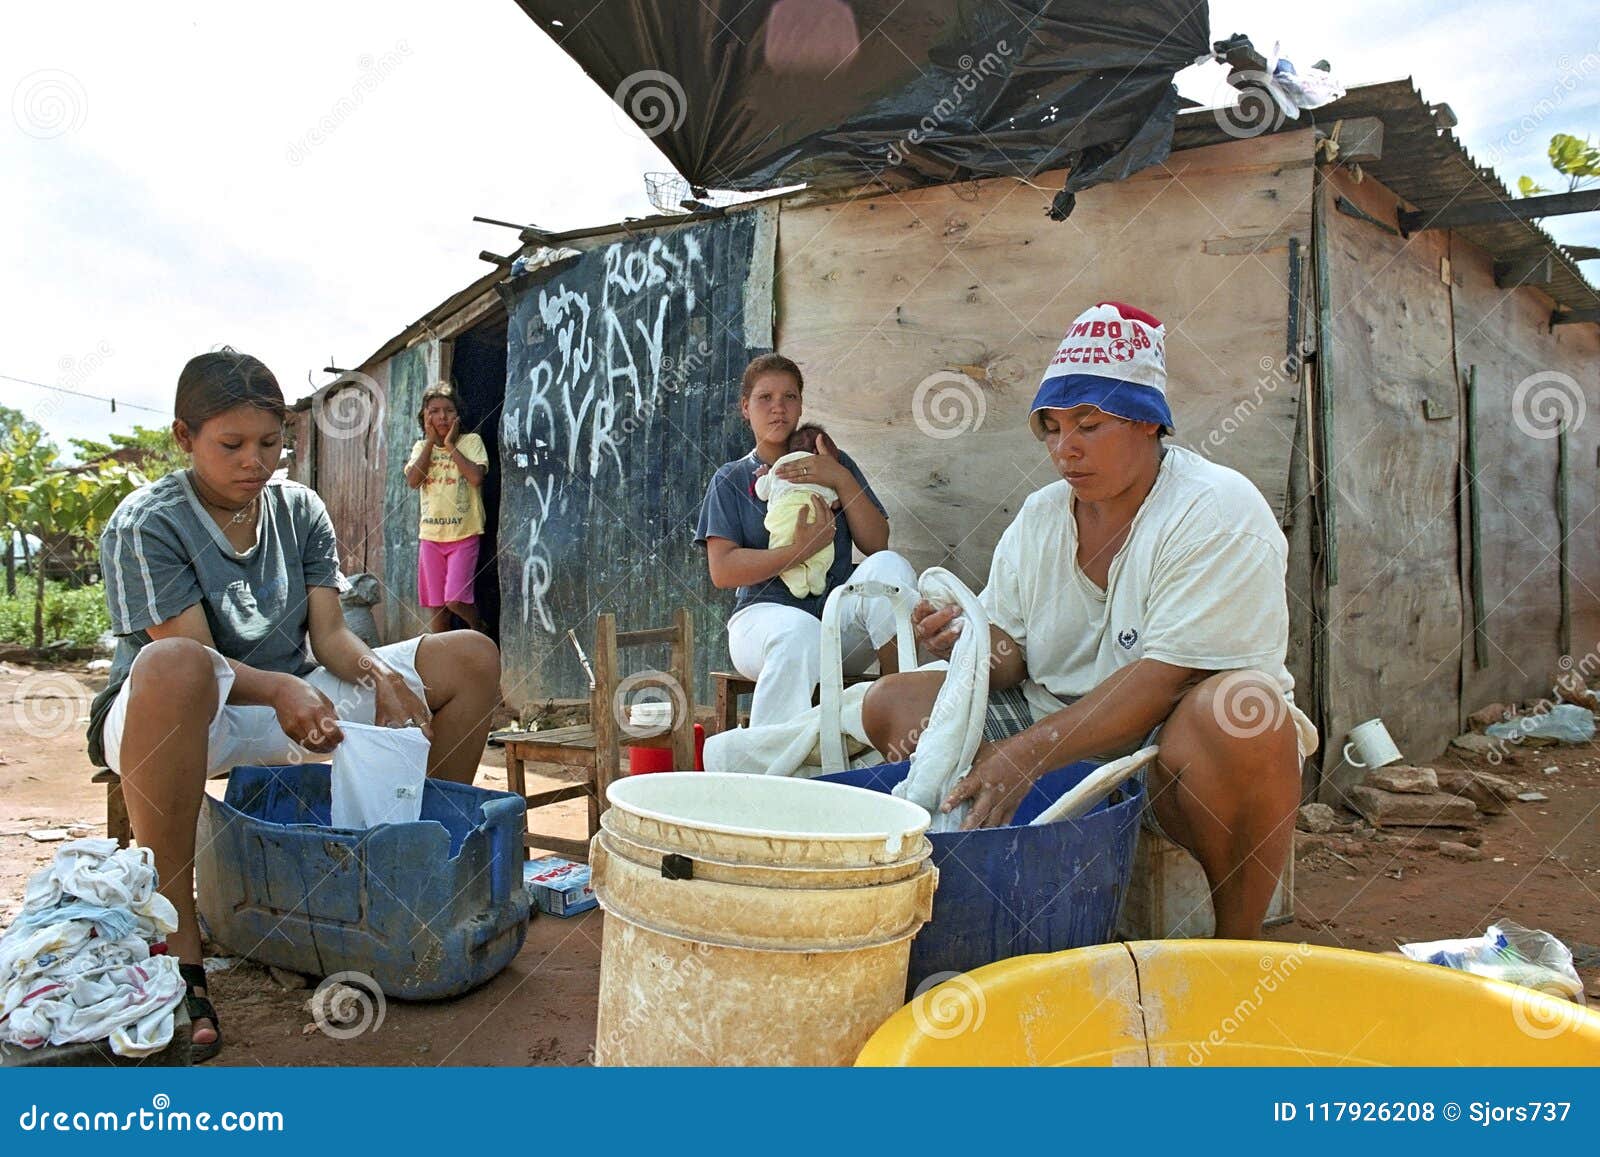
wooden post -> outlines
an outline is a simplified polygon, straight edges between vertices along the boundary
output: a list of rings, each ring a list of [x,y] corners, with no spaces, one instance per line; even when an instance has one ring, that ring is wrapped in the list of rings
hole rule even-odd
[[[1327,228],[1330,194],[1325,173],[1319,168],[1316,173],[1317,191],[1314,201],[1313,224],[1314,264],[1317,300],[1316,373],[1319,399],[1318,434],[1320,464],[1317,472],[1322,503],[1323,565],[1326,586],[1330,588],[1338,584],[1336,517],[1336,495],[1333,427],[1334,413],[1332,352],[1333,336]]]
[[[131,821],[128,814],[121,778],[107,783],[107,835],[117,841],[119,847],[128,847],[132,839]]]
[[[692,615],[687,609],[679,607],[674,616],[675,639],[671,647],[671,673],[683,693],[686,718],[675,719],[672,735],[673,766],[675,770],[688,771],[695,768],[694,747],[695,695],[694,642]]]
[[[591,838],[599,829],[599,818],[605,807],[605,791],[620,774],[620,745],[615,694],[618,680],[616,619],[612,613],[598,615],[596,623],[595,644],[592,660],[595,674],[595,685],[591,701],[591,718],[595,741],[595,770],[593,792],[589,799],[589,834]]]
[[[1563,418],[1557,435],[1557,481],[1556,510],[1559,538],[1558,545],[1559,573],[1560,623],[1559,636],[1562,656],[1571,656],[1573,649],[1570,605],[1568,477],[1568,434],[1567,423]]]
[[[1473,607],[1473,642],[1474,658],[1477,669],[1482,670],[1488,666],[1487,641],[1485,626],[1486,613],[1482,566],[1481,499],[1478,475],[1475,407],[1477,367],[1471,364],[1468,368],[1465,390],[1465,449],[1469,519],[1469,570],[1470,590]]]
[[[524,760],[516,753],[516,745],[514,741],[505,747],[507,779],[508,791],[525,799],[527,795]],[[523,825],[523,859],[529,858],[529,847],[527,841],[527,822],[525,817]]]

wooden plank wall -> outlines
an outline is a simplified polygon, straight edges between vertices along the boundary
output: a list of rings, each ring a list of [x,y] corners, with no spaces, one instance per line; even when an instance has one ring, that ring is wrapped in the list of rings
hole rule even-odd
[[[382,576],[383,520],[375,514],[382,509],[388,457],[384,434],[388,367],[386,362],[369,373],[370,385],[359,378],[315,398],[310,414],[317,459],[316,484],[331,517],[339,543],[341,567],[347,575],[369,572]]]
[[[1043,369],[1072,318],[1097,300],[1123,300],[1149,310],[1168,325],[1169,390],[1181,442],[1247,474],[1282,514],[1285,510],[1299,387],[1274,371],[1286,351],[1288,238],[1309,239],[1312,143],[1307,131],[1186,151],[1126,181],[1085,191],[1069,221],[1054,224],[1043,216],[1062,175],[1039,176],[1034,185],[998,179],[783,210],[779,225],[777,294],[779,351],[797,359],[807,376],[806,411],[856,457],[891,513],[892,545],[919,567],[946,565],[976,589],[984,583],[993,547],[1026,495],[1055,478],[1042,446],[1026,429],[1027,410]]]
[[[1458,730],[1459,653],[1463,622],[1457,534],[1460,409],[1453,361],[1450,292],[1440,273],[1449,248],[1447,234],[1429,231],[1405,240],[1333,210],[1333,195],[1341,195],[1380,219],[1394,220],[1396,199],[1373,179],[1357,183],[1341,170],[1329,174],[1326,209],[1333,330],[1330,348],[1333,420],[1331,476],[1336,507],[1338,583],[1329,590],[1327,731],[1323,746],[1323,797],[1332,799],[1364,773],[1343,764],[1339,751],[1348,730],[1367,719],[1381,715],[1403,753],[1422,762],[1437,754]]]
[[[1463,374],[1476,366],[1476,429],[1484,596],[1485,666],[1477,666],[1470,637],[1473,619],[1470,584],[1467,588],[1466,643],[1462,651],[1463,710],[1469,712],[1487,704],[1549,695],[1565,641],[1561,640],[1556,417],[1565,414],[1572,424],[1568,437],[1569,581],[1572,615],[1572,655],[1576,661],[1593,652],[1586,670],[1600,676],[1600,536],[1596,529],[1597,446],[1600,442],[1600,326],[1548,326],[1553,302],[1536,287],[1496,288],[1491,256],[1456,238],[1451,250],[1457,359]]]
[[[598,245],[569,267],[522,289],[511,309],[500,453],[503,480],[499,547],[503,689],[514,708],[545,697],[586,695],[587,678],[565,636],[570,628],[591,649],[597,614],[613,611],[624,629],[666,626],[679,606],[693,613],[701,670],[696,699],[710,701],[708,668],[726,663],[725,625],[733,593],[715,591],[692,533],[706,485],[717,467],[748,449],[748,432],[737,412],[739,382],[745,363],[771,339],[745,326],[746,279],[765,275],[755,249],[763,215],[758,211]],[[665,647],[657,654],[629,653],[639,663],[665,669]]]

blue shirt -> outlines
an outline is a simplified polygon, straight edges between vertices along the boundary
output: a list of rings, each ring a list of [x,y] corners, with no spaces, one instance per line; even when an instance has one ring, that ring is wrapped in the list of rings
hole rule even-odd
[[[748,455],[720,467],[711,480],[700,513],[694,542],[703,547],[709,536],[731,540],[738,547],[768,550],[770,537],[764,525],[768,504],[755,495],[756,472],[763,464],[753,449]],[[798,598],[791,594],[779,575],[756,585],[738,588],[734,612],[756,603],[773,603],[798,608],[820,619],[827,597],[834,589],[848,581],[854,569],[853,542],[843,510],[836,513],[835,558],[827,576],[827,587],[822,595]],[[861,486],[864,497],[886,516],[887,512],[852,459],[841,451],[837,457]]]

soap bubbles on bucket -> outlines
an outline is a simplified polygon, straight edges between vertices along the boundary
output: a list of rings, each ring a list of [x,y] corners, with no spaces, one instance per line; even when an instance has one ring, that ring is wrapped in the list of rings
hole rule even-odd
[[[921,1034],[934,1039],[947,1040],[981,1028],[986,1016],[986,998],[982,989],[967,973],[941,972],[930,976],[918,986],[911,1002],[913,1018]]]
[[[316,988],[307,1003],[317,1027],[323,1034],[333,1039],[348,1040],[381,1028],[386,1014],[386,998],[376,982],[370,975],[356,971],[342,971],[325,978]]]
[[[670,673],[657,670],[645,670],[629,676],[620,681],[614,694],[612,708],[614,719],[621,732],[630,738],[643,738],[659,735],[669,730],[690,712],[688,696],[678,680]]]

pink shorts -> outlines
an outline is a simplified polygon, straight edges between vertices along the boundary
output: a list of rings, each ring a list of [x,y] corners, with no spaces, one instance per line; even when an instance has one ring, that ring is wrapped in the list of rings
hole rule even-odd
[[[451,542],[440,542],[424,539],[419,541],[418,568],[419,605],[434,609],[450,603],[474,604],[474,579],[479,552],[481,536],[475,536]]]

